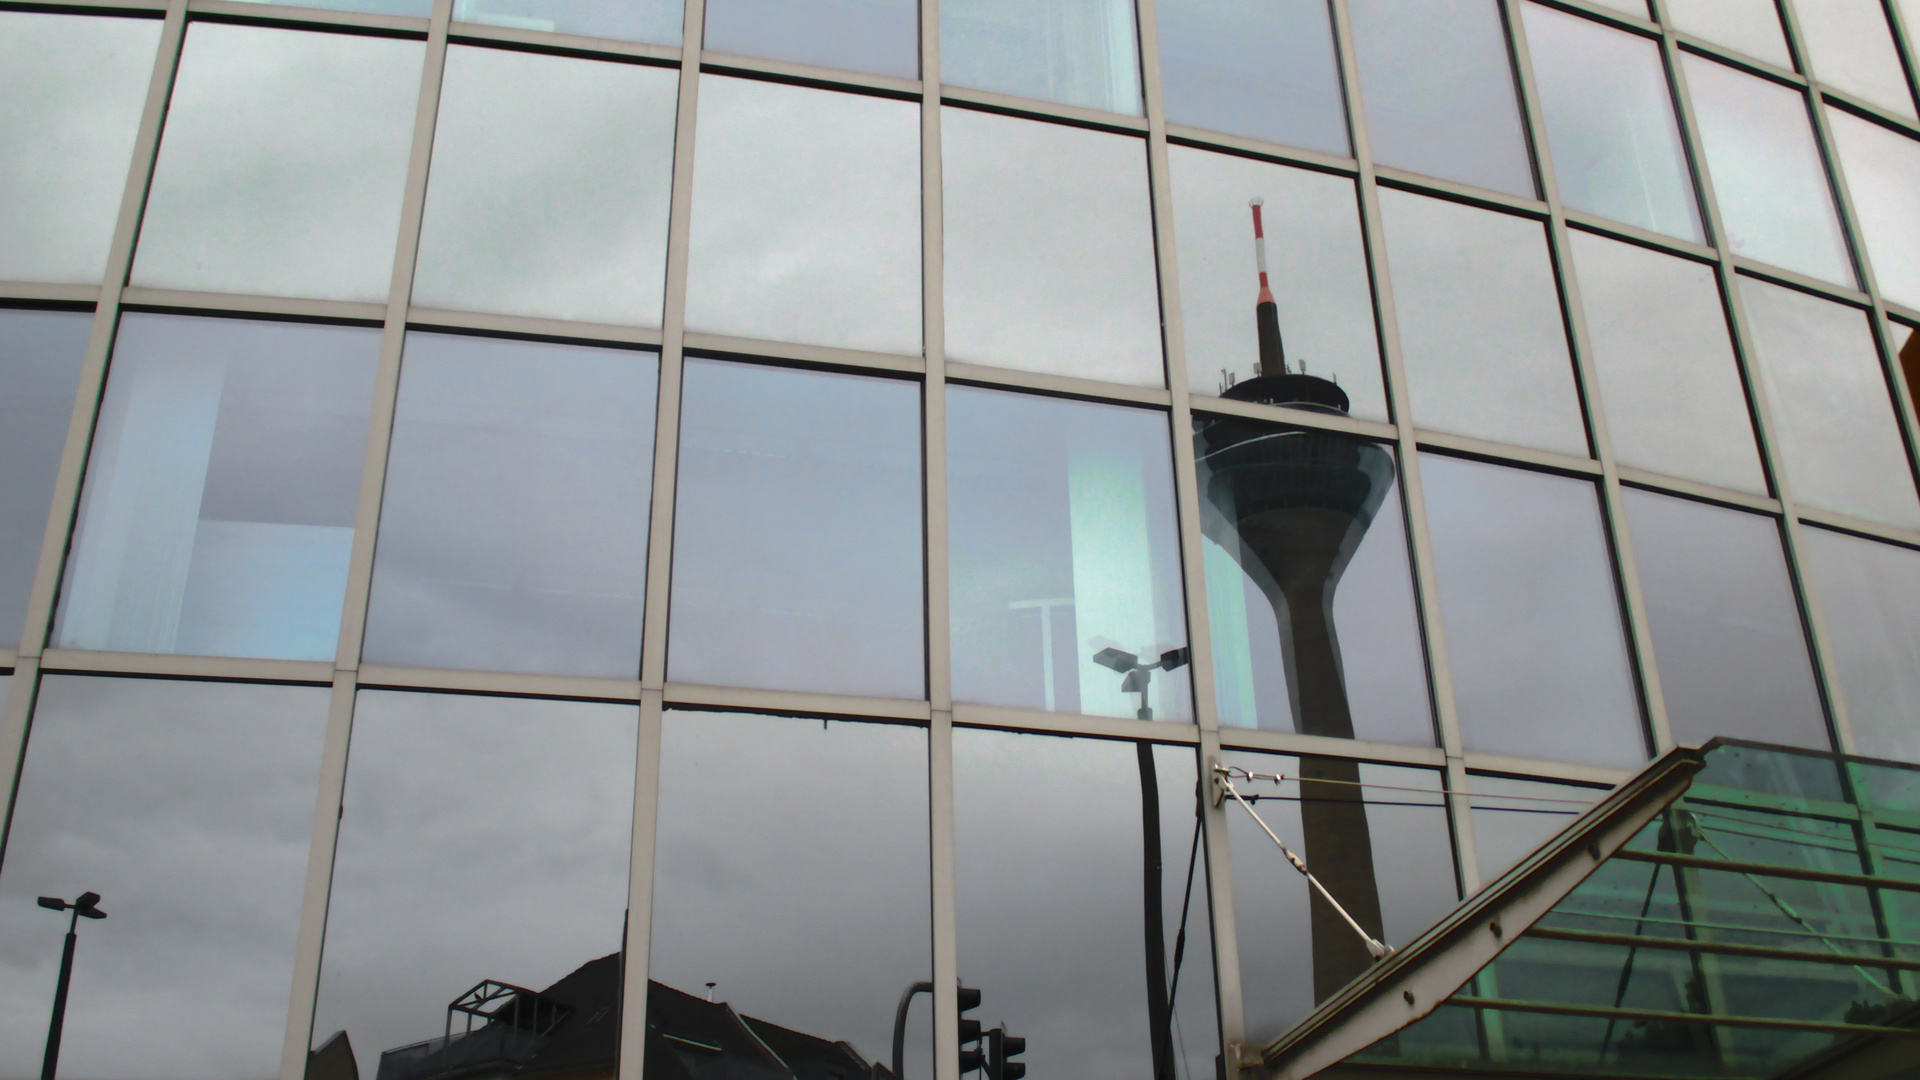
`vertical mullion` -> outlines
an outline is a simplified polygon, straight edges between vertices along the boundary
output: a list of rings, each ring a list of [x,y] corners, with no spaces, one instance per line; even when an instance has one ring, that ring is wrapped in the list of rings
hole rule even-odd
[[[280,1080],[303,1080],[306,1075],[330,894],[332,872],[343,802],[346,768],[357,687],[355,671],[338,671],[331,691],[300,918],[297,932],[292,982],[279,1074]]]
[[[386,468],[396,404],[407,317],[429,173],[453,0],[435,0],[425,51],[413,139],[386,308],[356,520],[336,658],[337,670],[357,670],[363,639]]]
[[[1752,341],[1734,263],[1726,248],[1726,234],[1688,89],[1680,46],[1665,9],[1665,0],[1652,0],[1662,25],[1661,47],[1674,89],[1682,138],[1695,171],[1705,226],[1715,253],[1716,279],[1726,311],[1736,362],[1746,392],[1762,468],[1781,507],[1781,533],[1787,562],[1828,715],[1835,748],[1852,753],[1853,741],[1845,704],[1830,651],[1817,591],[1803,568],[1803,546],[1796,504],[1782,466],[1776,460],[1779,445],[1768,401],[1759,380]]]
[[[687,0],[684,16],[662,318],[661,349],[645,593],[641,679],[642,688],[663,689],[666,682],[667,636],[683,361],[686,292],[696,128],[705,0]]]
[[[683,365],[684,321],[705,0],[686,0],[683,21],[663,305],[640,676],[642,685],[630,853],[629,890],[623,975],[620,1049],[616,1080],[641,1080],[645,1063],[654,869],[667,650],[667,630]]]
[[[929,864],[934,1080],[959,1080],[958,953],[951,671],[951,638],[947,458],[946,390],[944,366],[944,236],[942,106],[938,0],[921,0],[918,6],[921,94],[922,288],[924,378],[923,383],[923,463],[926,678],[931,709],[928,732]]]
[[[1146,145],[1163,340],[1163,357],[1170,398],[1169,416],[1181,565],[1186,601],[1190,683],[1196,723],[1200,729],[1199,766],[1204,772],[1220,759],[1218,720],[1194,441],[1178,271],[1177,246],[1162,78],[1157,46],[1157,18],[1154,0],[1136,0],[1143,94],[1148,130]],[[1246,1032],[1225,809],[1207,800],[1203,810],[1208,856],[1206,861],[1220,1039],[1231,1076],[1237,1074]]]
[[[454,0],[435,0],[426,40],[410,157],[390,281],[355,526],[311,838],[279,1080],[301,1080],[305,1075],[316,1001],[357,686],[357,673],[400,369],[410,295]]]
[[[615,1073],[616,1080],[641,1080],[645,1054],[645,1038],[650,966],[650,940],[660,764],[663,724],[663,694],[657,690],[643,690],[639,707],[630,847],[629,892],[623,950],[619,1053]]]
[[[1428,664],[1431,697],[1440,745],[1450,763],[1462,761],[1465,753],[1451,678],[1449,657],[1418,454],[1378,194],[1348,0],[1331,0],[1336,47],[1349,114],[1354,157],[1358,164],[1359,203],[1389,403],[1395,423],[1403,511],[1406,516],[1411,569]],[[1449,824],[1456,841],[1456,867],[1463,889],[1477,888],[1475,844],[1464,788],[1449,782],[1447,804]],[[1450,766],[1449,778],[1465,774]]]
[[[1613,452],[1597,373],[1593,367],[1564,209],[1559,195],[1545,121],[1520,8],[1515,0],[1501,0],[1510,34],[1525,120],[1535,152],[1539,179],[1549,212],[1548,232],[1574,373],[1586,411],[1591,446],[1602,467],[1600,489],[1622,616],[1638,676],[1655,755],[1674,746],[1660,683],[1646,607],[1627,522],[1617,465]]]
[[[1906,82],[1910,97],[1915,99],[1916,104],[1920,104],[1920,59],[1911,47],[1907,28],[1897,0],[1881,0],[1882,8]]]
[[[45,647],[69,535],[76,513],[81,483],[106,376],[108,356],[116,333],[119,303],[128,276],[186,28],[186,0],[169,0],[155,55],[154,65],[134,144],[79,378],[77,393],[55,483],[35,576],[30,590],[16,657],[37,658]]]

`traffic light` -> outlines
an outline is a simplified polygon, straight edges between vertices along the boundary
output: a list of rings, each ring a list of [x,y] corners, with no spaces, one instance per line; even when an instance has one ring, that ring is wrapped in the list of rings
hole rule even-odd
[[[988,1064],[988,1058],[983,1047],[979,1045],[982,1038],[982,1026],[980,1020],[964,1016],[967,1012],[978,1007],[982,1000],[981,990],[960,986],[957,993],[957,1002],[960,1054],[959,1070],[960,1074],[984,1070]]]
[[[1022,1080],[1028,1070],[1025,1063],[1010,1060],[1026,1051],[1026,1039],[1006,1034],[1003,1029],[996,1028],[986,1033],[989,1043],[989,1056],[987,1080]]]

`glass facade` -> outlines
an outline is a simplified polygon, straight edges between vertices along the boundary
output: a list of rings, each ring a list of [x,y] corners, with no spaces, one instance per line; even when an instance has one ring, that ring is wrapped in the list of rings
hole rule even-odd
[[[1204,796],[1213,762],[1286,778],[1260,810],[1372,936],[1401,946],[1655,754],[1722,735],[1920,764],[1920,489],[1916,489],[1920,182],[1913,5],[1809,0],[1220,0],[365,0],[274,6],[0,4],[0,545],[0,773],[15,777],[0,875],[0,1063],[25,1076],[42,1054],[61,929],[34,898],[97,891],[109,919],[79,922],[62,1069],[99,1080],[280,1076],[421,1080],[530,1068],[583,1077],[961,1080],[962,1048],[1068,1075],[1215,1076],[1216,1058],[1280,1035],[1369,961],[1251,819]]]

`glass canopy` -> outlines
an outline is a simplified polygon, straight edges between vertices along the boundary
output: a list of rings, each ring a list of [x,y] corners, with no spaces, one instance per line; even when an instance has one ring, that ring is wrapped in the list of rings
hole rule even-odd
[[[1262,1054],[1269,1077],[1502,1076],[1717,1078],[1887,1078],[1920,1076],[1920,768],[1718,739],[1703,749],[1670,752],[1425,934],[1354,982]]]

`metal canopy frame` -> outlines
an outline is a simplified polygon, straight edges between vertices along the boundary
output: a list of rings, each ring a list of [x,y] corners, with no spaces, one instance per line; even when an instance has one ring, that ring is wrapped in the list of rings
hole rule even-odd
[[[1620,769],[1514,758],[1468,748],[1460,732],[1420,472],[1419,452],[1453,453],[1591,479],[1599,490],[1650,747],[1673,748],[1621,495],[1627,485],[1766,514],[1777,520],[1837,749],[1855,748],[1819,601],[1802,568],[1803,532],[1811,523],[1920,549],[1920,534],[1799,506],[1779,469],[1777,429],[1754,379],[1751,339],[1734,272],[1748,273],[1869,312],[1912,465],[1920,426],[1884,321],[1891,316],[1920,327],[1920,310],[1887,303],[1862,255],[1857,214],[1841,174],[1823,109],[1827,102],[1919,139],[1920,123],[1674,29],[1664,0],[1650,0],[1650,19],[1585,0],[1546,0],[1554,6],[1659,43],[1704,212],[1708,243],[1685,242],[1566,208],[1561,201],[1517,0],[1499,0],[1543,197],[1530,200],[1375,165],[1347,0],[1328,0],[1354,153],[1346,158],[1168,122],[1153,0],[1137,0],[1144,119],[944,85],[940,77],[939,0],[920,0],[920,80],[896,79],[738,56],[702,57],[703,0],[687,0],[680,45],[654,45],[452,22],[453,0],[436,0],[429,19],[217,0],[0,0],[0,8],[158,18],[161,37],[100,286],[0,281],[0,306],[92,308],[93,324],[18,648],[0,648],[0,670],[14,674],[0,710],[0,768],[17,775],[40,680],[47,673],[269,681],[331,686],[332,694],[281,1069],[282,1080],[300,1080],[304,1069],[356,689],[362,686],[631,702],[639,706],[624,1026],[643,1030],[660,723],[664,708],[734,708],[927,724],[932,837],[931,879],[939,1080],[958,1080],[951,990],[956,974],[951,733],[956,724],[1189,744],[1208,762],[1230,749],[1354,759],[1440,769],[1463,892],[1483,883],[1470,814],[1474,771],[1607,786],[1626,778]],[[136,309],[375,324],[383,329],[376,398],[337,658],[316,662],[48,650],[47,636],[119,314]],[[643,659],[633,680],[378,667],[361,663],[360,650],[403,336],[415,327],[657,348],[661,359]],[[923,383],[927,699],[910,701],[671,684],[664,677],[681,361],[687,349],[911,375]],[[958,704],[950,696],[944,387],[948,379],[1166,410],[1171,427],[1197,723],[1191,726]],[[384,304],[145,290],[126,283],[174,74],[189,21],[238,19],[313,30],[373,31],[425,39],[426,55],[389,295]],[[680,77],[663,324],[657,328],[615,327],[416,307],[410,292],[444,57],[450,41],[678,66]],[[1191,431],[1195,414],[1243,415],[1394,444],[1436,730],[1428,747],[1334,740],[1221,726],[1216,712]],[[923,344],[920,356],[892,356],[686,333],[683,319],[699,77],[703,70],[918,99],[921,108]],[[941,108],[990,107],[1042,121],[1137,134],[1147,152],[1167,380],[1154,389],[946,362],[944,352]],[[1188,388],[1168,147],[1177,143],[1350,177],[1356,184],[1388,400],[1400,422],[1378,423],[1193,395]],[[1416,429],[1406,418],[1407,384],[1377,194],[1384,184],[1526,217],[1546,224],[1594,454],[1561,455]],[[1759,496],[1622,467],[1614,459],[1569,253],[1574,228],[1710,264],[1717,275],[1771,493]],[[1861,284],[1854,290],[1750,262],[1728,251],[1678,58],[1699,53],[1792,89],[1807,103]],[[1256,1060],[1245,1052],[1231,864],[1221,807],[1210,807],[1206,840],[1221,1035],[1230,1071]],[[1883,5],[1911,89],[1920,41],[1892,2]],[[1793,0],[1778,0],[1790,50],[1805,55]],[[639,1080],[638,1035],[618,1066],[620,1080]]]

